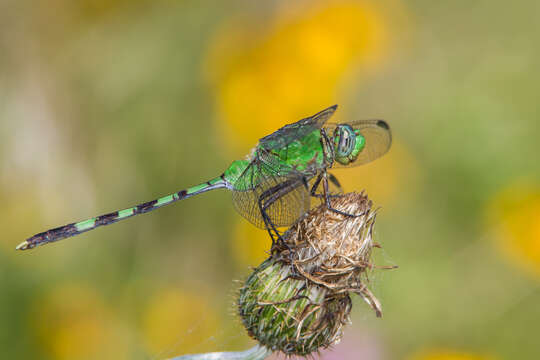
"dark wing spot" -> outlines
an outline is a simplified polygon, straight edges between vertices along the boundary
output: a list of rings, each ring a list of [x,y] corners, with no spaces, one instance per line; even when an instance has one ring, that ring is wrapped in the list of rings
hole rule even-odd
[[[388,123],[383,120],[378,120],[377,122],[377,126],[378,126],[385,129],[385,130],[389,130],[389,126]]]
[[[186,190],[182,190],[177,193],[177,194],[179,198],[180,199],[181,199],[187,195],[187,191]]]
[[[109,224],[113,222],[118,219],[118,211],[115,212],[99,216],[96,220],[95,225],[96,226]]]

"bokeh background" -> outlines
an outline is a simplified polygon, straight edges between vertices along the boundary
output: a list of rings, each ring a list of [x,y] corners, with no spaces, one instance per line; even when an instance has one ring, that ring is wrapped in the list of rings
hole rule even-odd
[[[375,239],[383,245],[375,260],[381,265],[400,265],[398,270],[374,272],[371,286],[383,305],[384,317],[378,320],[366,304],[356,297],[351,326],[340,344],[320,355],[322,359],[391,359],[427,360],[540,359],[540,128],[539,124],[540,42],[540,2],[391,0],[373,1],[246,1],[0,0],[0,357],[8,359],[161,359],[186,353],[245,349],[253,345],[235,316],[234,297],[240,281],[265,257],[270,239],[235,213],[227,191],[217,191],[63,242],[22,253],[13,250],[22,239],[49,228],[137,204],[220,175],[233,159],[243,158],[261,136],[337,102],[340,106],[335,121],[383,117],[393,126],[394,144],[389,154],[370,165],[335,172],[348,191],[365,189],[380,208]]]

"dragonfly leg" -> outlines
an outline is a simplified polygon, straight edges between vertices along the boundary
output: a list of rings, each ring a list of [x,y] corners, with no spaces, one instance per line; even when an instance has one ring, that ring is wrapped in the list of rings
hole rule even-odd
[[[329,166],[331,166],[334,160],[335,155],[334,148],[332,142],[329,137],[324,128],[321,128],[320,132],[321,134],[321,139],[323,155],[325,163]]]
[[[275,225],[271,220],[266,211],[263,207],[261,198],[259,198],[259,208],[267,231],[271,238],[272,244],[272,250],[276,244],[277,243],[276,238],[277,237],[278,241],[281,237],[281,236]]]
[[[259,207],[265,226],[266,229],[271,238],[272,244],[272,249],[274,248],[277,242],[277,241],[282,240],[281,234],[279,232],[267,213],[265,204],[263,203],[264,199],[262,195],[260,195],[258,203]]]
[[[321,182],[323,175],[322,171],[321,173],[319,173],[310,191],[310,195],[314,197],[322,197],[322,195],[321,194],[317,194],[316,191]]]
[[[259,207],[263,220],[272,240],[272,247],[278,244],[285,247],[290,251],[290,247],[288,246],[272,220],[268,214],[267,210],[271,205],[290,192],[299,186],[306,182],[301,178],[299,179],[293,179],[285,181],[266,190],[260,195],[258,202]]]
[[[290,277],[298,277],[299,275],[295,266],[295,252],[291,250],[293,245],[289,245],[283,238],[281,233],[277,229],[274,223],[268,214],[267,209],[274,203],[287,194],[295,189],[299,186],[305,186],[307,189],[307,180],[304,178],[298,178],[285,181],[264,191],[259,198],[259,207],[268,232],[272,239],[272,253],[276,250],[287,250],[287,255],[281,258],[283,260],[288,261],[291,271]]]
[[[357,217],[365,215],[365,211],[359,214],[352,214],[333,208],[331,204],[331,200],[329,200],[333,197],[340,197],[344,195],[333,195],[335,196],[330,195],[328,185],[328,180],[329,175],[335,179],[337,182],[337,180],[333,175],[329,174],[325,171],[321,173],[321,174],[323,185],[323,196],[324,196],[327,209],[339,214],[350,217]],[[330,181],[332,181],[333,182],[331,178]]]
[[[316,179],[311,188],[310,192],[310,196],[315,197],[320,199],[322,198],[326,199],[327,196],[331,198],[335,198],[343,196],[342,194],[329,194],[328,190],[326,195],[325,195],[323,190],[323,194],[317,193],[317,189],[320,185],[320,184],[323,179],[325,172],[325,171],[318,174]],[[339,182],[335,176],[333,174],[327,173],[328,177],[328,181],[329,180],[340,190],[338,191],[342,192],[342,188]]]

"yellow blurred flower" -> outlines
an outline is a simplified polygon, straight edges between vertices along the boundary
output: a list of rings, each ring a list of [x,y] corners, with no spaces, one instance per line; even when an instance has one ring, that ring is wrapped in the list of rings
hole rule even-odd
[[[261,137],[288,123],[293,122],[335,103],[340,85],[345,82],[347,72],[360,65],[365,69],[380,60],[386,43],[384,22],[377,8],[371,3],[359,1],[310,1],[296,3],[286,2],[287,7],[277,9],[274,16],[266,22],[260,18],[250,22],[235,21],[224,26],[217,35],[210,50],[208,70],[216,89],[218,106],[224,123],[219,126],[233,150],[246,152]]]
[[[540,276],[540,187],[536,185],[532,185],[524,183],[517,183],[503,190],[493,198],[488,207],[488,216],[490,229],[496,236],[496,240],[502,253],[519,266]]]
[[[269,256],[269,252],[271,245],[271,240],[266,230],[259,229],[243,218],[238,217],[234,230],[231,244],[233,255],[239,264],[252,266],[256,266]]]
[[[210,306],[207,298],[200,294],[182,292],[173,288],[169,288],[156,293],[151,299],[143,316],[143,326],[146,346],[151,353],[171,356],[181,351],[188,351],[190,347],[197,346],[197,351],[203,351],[212,349],[201,349],[200,345],[206,340],[216,334],[219,324],[216,314]],[[210,348],[214,344],[209,344]]]
[[[496,358],[489,356],[481,355],[462,352],[451,350],[435,349],[437,350],[429,350],[418,353],[409,358],[411,360],[493,360]]]
[[[33,326],[36,330],[38,337],[52,358],[59,359],[127,359],[127,344],[124,337],[116,331],[117,327],[101,296],[93,289],[77,284],[67,284],[55,288],[44,298],[35,303],[35,316],[32,316]]]

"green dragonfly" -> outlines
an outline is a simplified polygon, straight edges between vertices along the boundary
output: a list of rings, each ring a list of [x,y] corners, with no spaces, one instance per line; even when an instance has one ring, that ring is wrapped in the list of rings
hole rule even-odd
[[[391,146],[391,133],[389,125],[384,120],[363,120],[346,123],[332,124],[327,122],[337,109],[336,104],[312,116],[287,125],[260,140],[247,159],[234,161],[221,175],[206,182],[139,205],[45,231],[32,236],[17,246],[17,250],[24,250],[77,235],[104,225],[108,225],[214,189],[224,188],[231,191],[234,207],[242,216],[258,227],[269,231],[273,244],[276,238],[280,239],[278,228],[292,225],[298,218],[310,209],[312,198],[320,198],[331,209],[330,201],[331,193],[329,186],[340,188],[339,181],[326,171],[331,168],[348,167],[365,164],[385,154]]]

